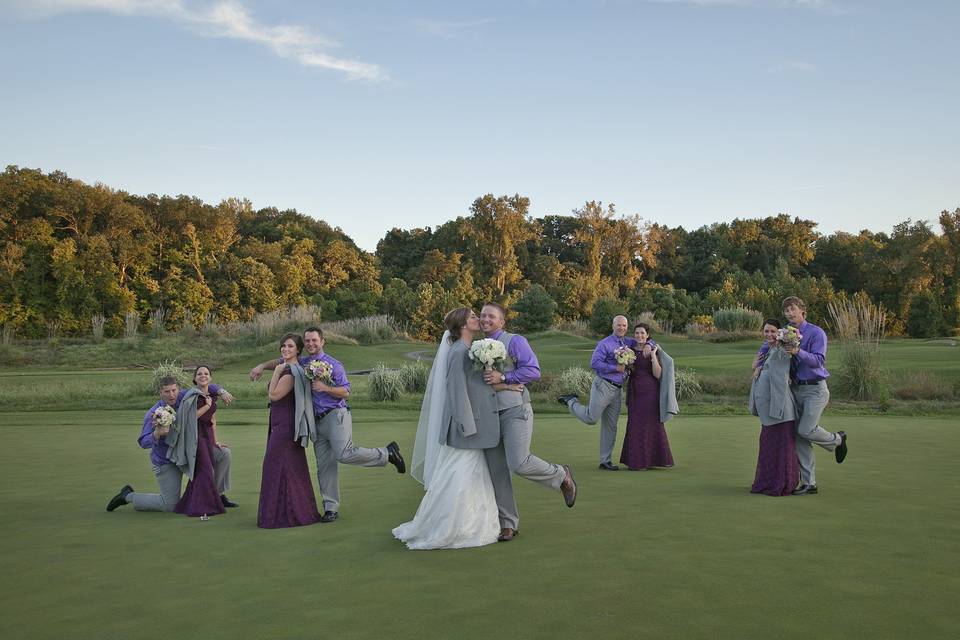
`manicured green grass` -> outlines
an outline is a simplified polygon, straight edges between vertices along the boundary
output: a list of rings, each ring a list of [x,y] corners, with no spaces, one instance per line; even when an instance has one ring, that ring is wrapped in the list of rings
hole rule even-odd
[[[598,432],[562,415],[538,417],[533,450],[548,460],[571,464],[581,487],[576,507],[566,510],[559,496],[517,478],[515,486],[522,517],[520,538],[511,543],[458,551],[409,551],[391,537],[390,529],[413,515],[421,495],[419,484],[388,469],[341,468],[342,518],[334,524],[268,531],[255,528],[256,507],[265,434],[265,410],[226,408],[219,412],[220,435],[234,450],[233,497],[243,506],[205,522],[171,514],[136,513],[128,506],[106,514],[104,504],[126,481],[143,491],[156,487],[145,454],[135,443],[143,410],[121,410],[0,413],[0,502],[0,553],[5,579],[0,586],[0,635],[5,638],[494,638],[682,637],[686,638],[951,638],[960,624],[955,602],[960,586],[960,481],[955,462],[960,436],[953,419],[831,417],[828,427],[850,433],[850,458],[838,467],[827,452],[818,452],[819,496],[775,498],[748,494],[756,457],[758,425],[749,417],[679,417],[667,425],[677,466],[671,470],[609,473],[596,470]],[[355,411],[355,440],[362,445],[381,445],[394,438],[410,453],[417,412],[367,409]]]

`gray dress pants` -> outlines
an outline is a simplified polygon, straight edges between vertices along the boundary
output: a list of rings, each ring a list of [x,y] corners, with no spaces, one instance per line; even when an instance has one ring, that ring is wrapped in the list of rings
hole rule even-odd
[[[797,434],[795,440],[796,452],[800,467],[802,484],[816,485],[815,468],[815,458],[812,445],[816,444],[828,451],[834,451],[841,441],[840,435],[819,427],[820,418],[828,403],[830,396],[826,381],[822,381],[814,385],[792,385],[791,389],[795,397],[797,408]]]
[[[533,427],[533,413],[531,405],[528,403],[499,411],[501,440],[499,446],[484,451],[493,484],[498,507],[501,528],[517,529],[519,524],[519,515],[512,489],[511,472],[539,484],[548,489],[559,491],[566,474],[565,470],[562,466],[544,461],[530,452]]]
[[[365,448],[354,445],[352,438],[352,419],[350,411],[344,407],[332,410],[316,422],[318,438],[314,443],[314,450],[317,462],[317,477],[320,492],[323,498],[324,511],[338,512],[340,501],[340,492],[337,464],[341,463],[369,467],[381,467],[387,464],[388,454],[386,448]]]
[[[131,492],[127,497],[127,502],[132,503],[136,511],[149,511],[172,512],[180,498],[182,479],[183,474],[175,464],[164,464],[160,466],[154,465],[153,470],[159,486],[159,494]],[[225,494],[230,488],[230,477],[231,455],[229,448],[213,446],[213,451],[215,483],[220,494]]]
[[[601,422],[599,460],[601,464],[612,464],[612,456],[617,433],[617,424],[621,408],[622,396],[620,388],[599,376],[595,376],[591,388],[589,405],[585,406],[576,399],[571,400],[568,404],[568,408],[573,415],[586,424],[591,425]]]

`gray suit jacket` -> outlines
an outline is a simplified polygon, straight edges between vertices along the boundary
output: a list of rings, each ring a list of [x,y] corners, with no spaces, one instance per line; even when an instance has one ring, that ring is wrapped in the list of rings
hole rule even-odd
[[[175,422],[165,440],[168,446],[167,458],[175,465],[191,480],[193,479],[195,467],[198,443],[197,401],[201,393],[197,387],[191,387],[184,395],[176,412]]]
[[[660,390],[659,395],[660,422],[665,423],[675,415],[679,413],[679,409],[676,394],[675,369],[673,358],[666,353],[661,346],[658,350],[659,361],[661,365]]]
[[[789,376],[790,372],[790,355],[780,347],[775,347],[769,351],[758,378],[753,381],[751,388],[749,400],[749,408],[752,414],[759,417],[762,425],[772,425],[797,419],[793,396],[790,390]]]
[[[312,401],[312,392],[311,381],[307,377],[304,368],[298,363],[294,363],[291,367],[291,372],[294,378],[293,389],[295,396],[294,427],[294,438],[302,447],[307,448],[309,439],[315,442],[318,438]]]
[[[446,398],[440,438],[440,442],[453,447],[465,449],[483,449],[496,447],[500,440],[500,428],[497,395],[493,389],[483,381],[482,372],[474,369],[467,354],[467,346],[458,339],[452,346],[448,355]]]

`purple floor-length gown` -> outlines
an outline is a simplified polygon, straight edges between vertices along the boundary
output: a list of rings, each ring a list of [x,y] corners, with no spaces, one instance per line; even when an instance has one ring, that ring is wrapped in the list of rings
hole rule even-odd
[[[313,524],[320,520],[305,451],[294,439],[294,415],[295,395],[293,389],[285,397],[270,403],[269,427],[267,444],[263,465],[257,525],[262,528],[282,528]],[[287,370],[282,376],[293,375]]]
[[[198,431],[197,450],[193,479],[189,481],[183,494],[175,507],[174,512],[195,517],[225,513],[225,509],[216,486],[214,467],[213,449],[216,445],[213,432],[212,419],[216,411],[216,398],[211,396],[212,407],[203,415],[198,417],[197,422]],[[202,396],[196,401],[198,410],[207,404]]]
[[[627,427],[620,459],[630,470],[649,469],[655,467],[672,467],[674,463],[664,426],[660,419],[660,401],[659,397],[660,381],[652,374],[652,360],[638,355],[627,383]]]
[[[788,496],[799,482],[799,465],[795,451],[795,440],[796,429],[795,420],[761,427],[759,442],[759,452],[755,478],[750,492],[774,496]]]

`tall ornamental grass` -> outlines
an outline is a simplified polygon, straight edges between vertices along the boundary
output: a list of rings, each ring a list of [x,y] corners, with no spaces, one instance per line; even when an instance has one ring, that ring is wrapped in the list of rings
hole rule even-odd
[[[690,400],[698,398],[702,392],[702,388],[696,373],[692,369],[679,368],[675,370],[675,383],[677,400],[680,401]]]
[[[662,333],[664,330],[661,324],[655,317],[653,312],[649,311],[645,311],[640,313],[633,324],[643,323],[649,326],[652,333]],[[631,336],[633,332],[632,326],[628,330]]]
[[[231,326],[231,333],[252,335],[258,345],[266,344],[276,340],[285,333],[292,332],[302,332],[305,327],[320,324],[321,312],[320,307],[313,305],[299,305],[258,313],[249,321],[235,324]]]
[[[101,313],[92,315],[91,320],[91,325],[92,335],[95,341],[99,342],[103,340],[104,336],[104,329],[107,318]]]
[[[594,375],[592,371],[579,366],[572,366],[561,371],[555,378],[553,382],[552,395],[558,396],[568,394],[575,394],[581,398],[588,398],[592,384]]]
[[[152,311],[150,315],[151,323],[151,333],[154,338],[158,337],[164,333],[165,329],[165,324],[168,316],[168,312],[166,308],[160,305],[158,308]]]
[[[429,369],[424,362],[417,360],[418,361],[403,364],[399,370],[399,374],[405,391],[409,393],[424,393],[426,389],[429,376]]]
[[[192,386],[192,381],[191,377],[178,362],[171,360],[165,360],[153,369],[150,384],[150,391],[154,394],[158,394],[160,387],[160,380],[167,376],[172,376],[177,379],[179,385],[182,389],[186,389]]]
[[[125,314],[125,325],[124,334],[126,338],[136,338],[140,322],[140,318],[138,313],[134,311],[130,311]]]
[[[875,305],[864,296],[855,296],[853,300],[828,303],[828,309],[836,336],[839,340],[840,366],[835,378],[839,390],[850,398],[858,400],[881,400],[887,398],[888,390],[881,366],[879,348],[884,335],[886,315],[882,307]]]
[[[402,339],[404,335],[402,330],[393,318],[387,315],[377,315],[357,318],[353,318],[327,323],[322,326],[325,333],[329,332],[354,339],[361,344],[371,344],[394,341]]]
[[[368,391],[370,399],[377,402],[386,402],[399,400],[404,390],[404,381],[399,370],[387,368],[385,364],[378,362],[369,375],[368,380]]]
[[[763,320],[763,315],[758,311],[741,306],[716,309],[713,315],[713,324],[719,331],[734,332],[758,332],[762,326]]]
[[[579,336],[593,338],[594,334],[590,328],[588,321],[581,319],[576,320],[566,320],[554,326],[555,330],[568,333]]]

